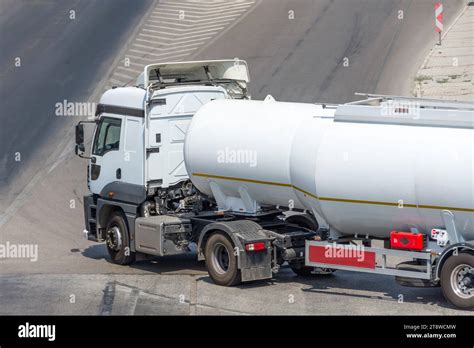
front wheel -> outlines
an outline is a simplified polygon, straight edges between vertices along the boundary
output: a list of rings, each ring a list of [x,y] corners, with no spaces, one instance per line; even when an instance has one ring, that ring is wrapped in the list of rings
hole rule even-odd
[[[457,307],[464,309],[474,309],[474,255],[462,252],[456,255],[451,255],[442,266],[440,281],[442,290],[445,297],[448,301]]]
[[[130,246],[130,238],[127,224],[122,214],[118,212],[114,212],[110,218],[106,228],[106,244],[109,255],[113,263],[124,265],[128,265],[135,261],[135,253],[132,252]]]
[[[224,286],[233,286],[241,283],[241,273],[238,268],[236,255],[234,253],[234,246],[231,240],[225,235],[223,233],[217,232],[210,236],[205,247],[205,256],[206,266],[210,276],[216,284]]]

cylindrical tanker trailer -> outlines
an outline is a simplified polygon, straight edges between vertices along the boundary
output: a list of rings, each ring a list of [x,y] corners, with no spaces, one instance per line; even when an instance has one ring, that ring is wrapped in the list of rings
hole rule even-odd
[[[185,163],[192,182],[202,192],[213,197],[213,190],[226,198],[218,205],[224,210],[239,210],[254,214],[262,205],[289,205],[312,212],[321,223],[327,224],[334,234],[363,235],[389,239],[391,231],[415,228],[420,232],[429,235],[432,229],[444,227],[443,211],[450,211],[453,215],[459,241],[474,240],[474,132],[472,128],[473,115],[465,115],[471,117],[471,127],[448,127],[416,123],[406,124],[385,124],[381,122],[363,122],[355,120],[339,120],[337,113],[344,107],[324,109],[321,105],[258,101],[218,100],[207,104],[196,113],[187,134],[185,145]],[[241,202],[243,190],[253,203],[248,211]],[[221,159],[223,153],[227,158]]]
[[[204,194],[214,198],[220,211],[250,216],[275,208],[302,211],[313,223],[291,216],[286,220],[310,229],[317,229],[320,233],[307,239],[304,248],[296,248],[292,255],[304,254],[304,265],[293,260],[290,264],[299,275],[314,273],[312,266],[328,271],[338,269],[395,275],[399,284],[411,286],[436,286],[441,282],[445,296],[457,306],[473,308],[474,302],[473,278],[474,202],[474,106],[469,103],[454,103],[373,97],[369,100],[341,105],[325,105],[277,102],[269,97],[264,101],[217,100],[204,105],[195,115],[187,132],[184,152],[187,171],[195,187]],[[394,269],[387,266],[389,256],[406,257],[413,260],[401,263]],[[371,242],[377,239],[385,241],[385,248],[371,248]],[[355,256],[354,241],[361,241],[364,251]]]

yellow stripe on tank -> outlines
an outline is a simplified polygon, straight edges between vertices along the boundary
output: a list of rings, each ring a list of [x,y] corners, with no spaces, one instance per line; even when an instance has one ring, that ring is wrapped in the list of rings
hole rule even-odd
[[[294,185],[290,184],[265,181],[241,178],[224,176],[215,175],[200,173],[193,173],[193,177],[194,176],[218,179],[234,181],[238,181],[259,184],[293,188],[309,196],[321,201],[340,202],[344,203],[363,204],[376,205],[395,206],[399,206],[400,202],[388,202],[376,201],[360,200],[339,198],[325,197],[319,197]],[[425,205],[409,204],[403,203],[402,207],[415,208],[425,209],[448,210],[455,211],[474,212],[474,208],[466,208],[452,207],[429,205]]]

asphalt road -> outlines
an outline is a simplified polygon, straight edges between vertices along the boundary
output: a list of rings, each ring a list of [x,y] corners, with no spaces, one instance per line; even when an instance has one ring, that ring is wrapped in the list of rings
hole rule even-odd
[[[125,8],[112,4],[76,1],[77,7],[91,15],[82,25],[55,27],[55,20],[64,20],[58,13],[68,12],[70,6],[46,6],[36,10],[21,2],[14,17],[1,15],[1,32],[2,97],[9,95],[2,107],[1,145],[3,185],[0,192],[7,213],[0,222],[0,243],[29,243],[39,245],[38,262],[21,259],[0,259],[0,314],[333,314],[469,314],[452,308],[442,297],[440,289],[416,289],[399,287],[391,277],[339,272],[332,277],[303,279],[284,269],[270,281],[244,285],[234,288],[222,288],[211,283],[202,264],[195,261],[194,255],[138,262],[130,267],[121,267],[108,262],[105,246],[83,240],[82,195],[87,193],[85,174],[86,163],[72,155],[72,120],[51,117],[51,105],[63,99],[82,100],[91,94],[97,84],[106,82],[101,78],[149,4],[142,1],[124,3]],[[278,100],[296,101],[345,102],[353,99],[353,92],[408,94],[415,73],[436,38],[433,28],[433,1],[335,0],[271,0],[259,2],[232,25],[185,59],[239,57],[248,61],[252,79],[251,92],[255,100],[271,94]],[[36,65],[18,78],[18,71],[7,65],[14,53],[4,47],[17,47],[24,57],[43,57],[43,65]],[[459,13],[464,0],[445,2],[445,26]],[[32,160],[18,163],[4,158],[18,149],[27,153],[34,148]],[[17,31],[24,37],[20,40],[3,38],[5,33]],[[7,181],[5,173],[23,174],[23,178]],[[15,84],[16,93],[6,86],[5,80]],[[105,29],[101,18],[110,18]],[[288,19],[289,11],[294,11],[294,19]],[[23,29],[23,23],[35,23]],[[33,34],[45,30],[44,36]],[[47,11],[41,17],[36,11]],[[54,75],[57,68],[63,72]]]
[[[252,81],[251,92],[254,99],[261,99],[270,93],[276,100],[307,102],[327,102],[342,103],[361,98],[353,96],[355,92],[403,95],[409,95],[412,89],[413,77],[437,38],[433,25],[433,0],[354,0],[274,0],[260,5],[231,31],[210,46],[203,48],[197,57],[203,59],[219,56],[224,52],[229,56],[245,58],[249,64]],[[445,4],[445,19],[449,23],[465,2],[451,1]],[[289,18],[292,13],[294,19]]]
[[[11,201],[11,197],[19,193],[19,189],[31,180],[38,166],[51,155],[50,147],[57,143],[57,137],[68,123],[67,116],[57,116],[55,105],[66,100],[70,102],[82,101],[88,98],[114,62],[116,53],[120,50],[153,1],[149,0],[134,1],[122,0],[69,0],[65,1],[49,0],[28,1],[24,0],[0,0],[0,121],[0,213]],[[27,168],[25,164],[32,161],[37,163]],[[8,185],[13,177],[16,181],[15,185]]]

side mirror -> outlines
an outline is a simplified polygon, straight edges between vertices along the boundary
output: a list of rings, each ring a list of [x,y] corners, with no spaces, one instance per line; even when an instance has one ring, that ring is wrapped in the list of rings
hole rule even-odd
[[[82,148],[84,148],[84,128],[82,124],[77,124],[75,130],[75,140],[76,144],[77,145],[82,145]],[[76,145],[76,149],[77,149],[77,147]]]
[[[82,156],[85,150],[85,147],[83,143],[81,144],[76,144],[75,149],[75,154],[79,156]]]
[[[80,121],[75,127],[75,144],[76,142],[75,150],[75,154],[80,157],[86,159],[90,159],[93,161],[96,159],[93,157],[84,156],[85,149],[84,140],[84,128],[83,123],[92,123],[97,124],[98,120],[93,120],[95,121]]]

